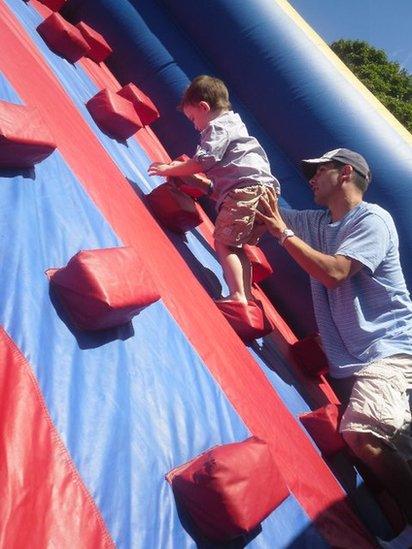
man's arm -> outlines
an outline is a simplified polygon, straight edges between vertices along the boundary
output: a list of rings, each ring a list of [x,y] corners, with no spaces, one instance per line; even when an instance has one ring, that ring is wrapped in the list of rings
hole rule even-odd
[[[314,249],[295,235],[284,240],[283,246],[296,262],[311,276],[328,288],[335,288],[361,269],[364,266],[360,262],[342,255],[331,255],[325,254]],[[257,218],[264,222],[270,232],[275,238],[280,239],[283,231],[287,226],[282,217],[279,210],[277,198],[275,193],[270,193],[270,203],[261,198],[261,202],[264,208],[264,213],[258,211],[256,214]]]
[[[336,288],[346,280],[359,271],[364,266],[360,262],[342,255],[332,255],[324,254],[315,250],[303,241],[297,235],[286,239],[283,246],[298,264],[311,276],[320,282],[326,287],[330,289]]]
[[[168,164],[166,163],[155,162],[149,167],[148,172],[149,175],[170,176],[185,176],[192,175],[197,173],[202,172],[202,168],[201,164],[197,162],[192,159],[188,159],[183,161],[174,161]]]

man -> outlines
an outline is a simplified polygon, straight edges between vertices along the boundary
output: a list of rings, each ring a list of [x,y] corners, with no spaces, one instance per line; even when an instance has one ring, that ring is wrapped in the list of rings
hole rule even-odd
[[[291,256],[310,276],[315,315],[325,351],[329,361],[331,382],[346,408],[339,428],[349,447],[376,475],[388,489],[404,513],[407,526],[399,536],[384,546],[394,548],[412,548],[412,445],[410,400],[412,389],[412,305],[400,265],[398,249],[398,236],[392,219],[388,212],[376,205],[362,201],[371,178],[369,167],[362,155],[347,149],[341,148],[325,153],[321,158],[302,160],[302,168],[310,183],[316,204],[327,209],[302,211],[279,209],[275,194],[271,195],[270,202],[262,200],[265,212],[257,215]]]

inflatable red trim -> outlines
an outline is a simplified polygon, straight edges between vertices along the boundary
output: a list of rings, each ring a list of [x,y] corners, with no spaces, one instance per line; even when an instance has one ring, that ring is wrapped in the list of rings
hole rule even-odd
[[[0,378],[1,396],[0,419],[0,438],[2,442],[0,474],[1,487],[0,508],[1,547],[14,549],[55,547],[60,548],[69,547],[87,549],[116,549],[101,513],[79,473],[65,444],[49,413],[40,385],[34,373],[34,368],[5,331],[0,326]]]

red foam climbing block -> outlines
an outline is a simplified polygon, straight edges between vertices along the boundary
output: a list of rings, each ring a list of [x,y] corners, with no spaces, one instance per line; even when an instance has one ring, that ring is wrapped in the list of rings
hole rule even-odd
[[[67,0],[39,0],[40,3],[48,7],[53,11],[58,11],[65,5],[66,1]]]
[[[89,330],[98,330],[122,325],[129,321],[142,309],[160,298],[149,273],[133,248],[129,247],[118,248],[98,249],[81,251],[71,258],[65,267],[58,269],[50,269],[46,271],[52,285],[64,306],[73,324],[79,328]]]
[[[346,445],[339,431],[340,417],[340,407],[334,404],[330,403],[314,411],[300,415],[299,418],[302,423],[313,439],[324,456],[331,456],[344,449]]]
[[[195,200],[206,194],[205,191],[201,190],[197,185],[198,182],[202,183],[206,183],[210,181],[204,173],[198,173],[188,176],[172,177],[168,178],[172,183],[178,187],[181,191],[190,196]],[[188,160],[190,158],[186,155],[181,155],[175,160],[180,161]]]
[[[86,106],[95,121],[104,132],[117,139],[127,139],[143,127],[142,123],[131,102],[109,90],[105,89],[99,92],[88,101]]]
[[[89,53],[90,47],[82,35],[79,29],[67,21],[59,13],[53,13],[38,26],[37,30],[48,45],[52,50],[71,62],[75,62]]]
[[[272,274],[273,274],[273,270],[266,257],[264,253],[258,246],[244,245],[243,248],[246,254],[252,265],[252,282],[257,283],[262,281],[267,278]]]
[[[18,105],[3,101],[0,101],[0,167],[7,168],[24,168],[31,167],[35,164],[40,162],[52,153],[56,147],[56,145],[52,136],[36,108],[22,105]]]
[[[143,124],[148,125],[152,123],[160,117],[159,111],[150,98],[146,95],[133,83],[129,83],[116,93],[132,102],[137,113]]]
[[[274,325],[266,315],[263,307],[260,302],[250,301],[246,304],[235,301],[226,301],[222,302],[216,301],[215,303],[235,331],[243,341],[247,342],[265,336],[274,330]]]
[[[172,487],[177,501],[183,505],[202,534],[213,541],[227,541],[251,532],[276,508],[288,497],[289,492],[284,480],[280,473],[267,444],[256,437],[252,437],[242,442],[216,446],[187,463],[171,471],[166,477]]]
[[[182,233],[192,229],[199,225],[202,221],[200,214],[193,199],[169,183],[164,183],[154,189],[151,193],[146,196],[146,200],[151,210],[160,223],[174,232],[178,233]]]
[[[183,181],[189,181],[189,177],[170,177],[170,175],[167,179],[168,182],[179,189],[182,192],[190,197],[194,200],[197,200],[206,193],[197,188],[193,186],[192,179],[190,179],[192,184],[188,184]],[[198,178],[198,173],[194,176],[190,176],[190,178]]]
[[[96,31],[90,26],[83,22],[79,22],[76,26],[88,44],[90,49],[86,55],[91,59],[97,63],[103,62],[112,52],[112,48],[110,46],[101,34]]]
[[[291,351],[293,356],[300,367],[307,373],[312,376],[319,376],[328,372],[329,368],[327,359],[320,342],[320,338],[319,334],[311,334],[311,335],[291,345]]]

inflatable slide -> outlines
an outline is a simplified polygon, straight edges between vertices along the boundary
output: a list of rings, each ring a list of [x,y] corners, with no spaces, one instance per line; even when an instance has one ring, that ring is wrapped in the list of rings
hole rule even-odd
[[[192,154],[198,138],[176,106],[184,89],[196,74],[214,74],[228,83],[233,105],[266,149],[274,172],[281,182],[284,207],[313,208],[310,191],[299,170],[299,160],[343,145],[360,151],[370,162],[374,178],[367,200],[378,202],[392,213],[399,230],[404,271],[410,289],[412,285],[412,238],[410,228],[412,157],[412,138],[339,61],[285,0],[138,0],[0,0],[0,243],[2,260],[0,314],[0,547],[5,549],[98,548],[180,549],[193,547],[310,548],[375,548],[375,536],[389,537],[398,521],[390,498],[361,471],[336,431],[338,400],[326,380],[327,365],[316,338],[307,279],[269,236],[249,251],[254,265],[255,309],[221,311],[213,301],[227,290],[213,247],[213,213],[208,200],[186,192],[174,192],[163,179],[146,175],[149,164]]]

